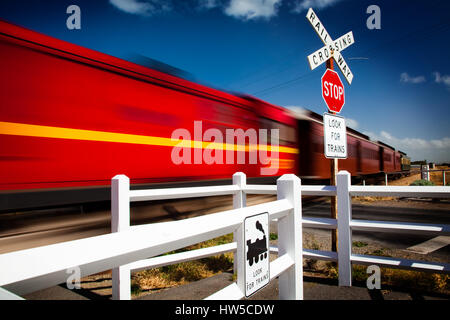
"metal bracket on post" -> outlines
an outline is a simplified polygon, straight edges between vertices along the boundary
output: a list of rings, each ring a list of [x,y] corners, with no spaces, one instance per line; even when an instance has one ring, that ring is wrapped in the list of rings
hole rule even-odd
[[[337,188],[338,210],[338,219],[337,223],[338,227],[338,258],[339,286],[352,286],[352,280],[351,255],[352,245],[352,232],[350,226],[350,222],[352,218],[352,208],[351,197],[349,191],[351,183],[351,176],[349,172],[345,171],[340,171],[337,176]]]
[[[278,220],[278,239],[279,257],[287,253],[295,263],[292,267],[279,276],[279,298],[283,300],[303,300],[303,262],[302,255],[303,251],[302,240],[302,214],[301,191],[301,180],[296,176],[292,174],[286,174],[277,180],[277,196],[278,200],[287,199],[292,203],[293,207],[290,213]]]
[[[124,175],[117,175],[112,178],[111,191],[111,233],[124,231],[130,227],[130,201],[129,197],[130,181],[128,177]],[[131,279],[130,268],[126,265],[112,269],[112,300],[131,300]]]
[[[240,191],[233,195],[233,209],[237,209],[246,207],[246,195],[244,191],[242,190],[246,185],[246,177],[245,173],[239,172],[238,172],[233,175],[232,179],[233,185],[239,186],[240,190]],[[234,273],[237,273],[237,255],[236,253],[234,260]],[[235,231],[233,234],[233,240],[236,241],[238,237],[237,232],[239,231]]]

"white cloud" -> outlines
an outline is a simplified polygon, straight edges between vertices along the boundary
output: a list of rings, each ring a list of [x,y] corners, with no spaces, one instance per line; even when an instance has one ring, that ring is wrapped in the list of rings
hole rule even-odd
[[[450,137],[446,137],[439,139],[434,139],[430,140],[419,138],[398,138],[385,131],[382,131],[378,134],[371,132],[363,132],[373,140],[379,140],[400,150],[407,153],[413,160],[426,160],[434,162],[446,162],[450,161]]]
[[[250,20],[254,19],[263,18],[269,19],[277,14],[278,7],[281,3],[282,0],[231,0],[229,4],[224,11],[227,15],[237,18],[246,20]]]
[[[314,9],[322,9],[335,4],[342,0],[304,0],[300,1],[297,1],[294,5],[292,11],[296,13],[300,13],[309,9],[310,7]]]
[[[348,127],[349,127],[353,129],[358,129],[359,125],[359,123],[355,120],[350,118],[346,118],[345,120],[347,128]]]
[[[434,72],[435,80],[436,83],[442,83],[448,87],[450,87],[450,76],[448,75],[440,76],[442,75],[438,72]]]
[[[285,108],[290,109],[296,111],[300,111],[304,112],[302,111],[306,110],[308,109],[300,106],[296,106],[292,105],[293,106],[285,106]]]
[[[219,0],[199,0],[198,7],[204,9],[212,9],[219,6],[220,5]]]
[[[407,74],[409,73],[403,72],[400,76],[400,82],[416,84],[422,83],[426,81],[425,77],[423,76],[412,77]]]
[[[149,16],[153,14],[162,12],[167,11],[171,9],[170,1],[164,0],[147,0],[143,1],[139,0],[109,0],[110,3],[118,9],[127,13],[145,16]]]
[[[441,149],[450,149],[450,138],[447,137],[442,139],[436,140],[431,140],[431,144],[435,147]]]

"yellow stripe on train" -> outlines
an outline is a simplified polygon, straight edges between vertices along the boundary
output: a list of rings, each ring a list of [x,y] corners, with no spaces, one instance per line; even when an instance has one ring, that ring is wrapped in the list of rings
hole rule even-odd
[[[270,151],[285,153],[297,154],[299,149],[283,146],[251,145],[248,146],[223,143],[207,142],[190,140],[181,140],[161,137],[109,132],[48,126],[8,122],[0,122],[0,134],[46,138],[65,139],[104,142],[124,143],[133,144],[162,146],[179,147],[185,147],[220,150],[246,151],[247,152],[255,150]]]

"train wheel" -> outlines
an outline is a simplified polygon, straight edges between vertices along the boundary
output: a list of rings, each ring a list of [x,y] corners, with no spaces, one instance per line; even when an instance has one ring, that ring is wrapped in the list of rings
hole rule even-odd
[[[255,259],[256,264],[259,260],[259,256],[258,254],[255,258]]]

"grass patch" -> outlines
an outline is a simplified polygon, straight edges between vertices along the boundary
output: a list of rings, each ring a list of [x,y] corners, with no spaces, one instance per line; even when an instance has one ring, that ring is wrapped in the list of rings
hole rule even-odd
[[[132,294],[137,295],[144,291],[155,290],[176,286],[203,279],[225,271],[230,271],[233,267],[233,252],[201,259],[147,270],[135,273],[132,276],[131,284]],[[233,241],[233,234],[229,234],[224,236],[213,239],[194,245],[181,249],[167,253],[165,255],[188,251],[229,243]]]
[[[360,241],[355,241],[352,243],[353,247],[357,247],[359,248],[364,247],[368,245],[368,243]]]
[[[338,279],[338,268],[335,262],[327,262],[325,272],[327,276],[333,279]]]
[[[351,199],[354,199],[355,201],[366,202],[371,202],[384,201],[388,201],[397,200],[397,198],[395,197],[384,197],[366,196],[356,196]]]
[[[385,268],[381,267],[381,287],[401,288],[403,290],[419,291],[432,292],[441,294],[450,295],[450,276],[445,274],[441,274],[415,271],[398,269]],[[366,272],[368,266],[353,265],[352,268],[352,277],[354,281],[366,282],[369,275]]]
[[[423,179],[419,179],[421,180],[416,180],[409,185],[411,186],[435,186],[435,184],[434,182]]]
[[[272,240],[277,240],[278,239],[278,235],[275,233],[270,233],[269,239]]]
[[[433,273],[381,267],[381,288],[397,288],[408,291],[417,291],[450,295],[450,275],[446,274]],[[367,270],[368,266],[356,265],[352,265],[352,280],[356,282],[366,282],[370,274],[367,274]],[[338,279],[338,267],[329,261],[326,265],[325,274],[332,279]],[[367,252],[364,254],[379,256],[390,257],[390,255],[385,252],[385,249],[379,249],[371,252]]]
[[[363,253],[366,255],[370,255],[384,257],[392,257],[392,256],[386,253],[385,250],[386,249],[378,249],[376,250],[375,250],[371,252],[367,252]]]

